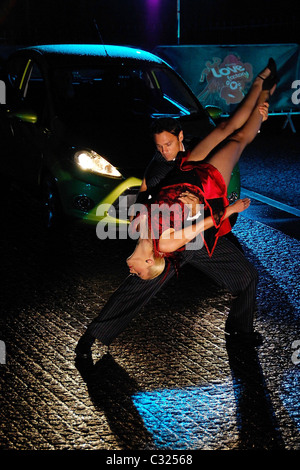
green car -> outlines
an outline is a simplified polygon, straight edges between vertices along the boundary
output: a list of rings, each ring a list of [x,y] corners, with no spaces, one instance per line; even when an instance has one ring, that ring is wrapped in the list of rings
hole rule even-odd
[[[84,223],[118,227],[128,225],[128,209],[135,200],[145,169],[156,150],[149,133],[150,122],[157,117],[170,116],[180,119],[186,138],[203,138],[214,126],[212,119],[186,84],[170,66],[151,53],[130,47],[95,45],[47,45],[19,49],[9,58],[3,71],[3,78],[6,84],[6,104],[1,106],[1,138],[3,151],[1,166],[2,180],[15,181],[35,193],[43,202],[45,220],[48,227],[53,227],[65,220],[74,220]],[[228,190],[231,201],[238,198],[240,193],[240,181],[237,167]]]

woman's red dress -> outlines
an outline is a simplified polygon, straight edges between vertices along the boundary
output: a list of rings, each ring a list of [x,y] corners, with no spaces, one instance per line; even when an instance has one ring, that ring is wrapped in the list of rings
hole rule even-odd
[[[211,215],[215,226],[207,230],[201,235],[209,256],[212,256],[219,237],[224,235],[230,232],[231,226],[228,218],[224,220],[225,209],[229,204],[227,196],[227,187],[221,174],[215,167],[208,163],[191,161],[187,161],[188,155],[178,157],[176,168],[163,180],[163,184],[156,193],[150,200],[146,207],[148,212],[148,221],[149,227],[153,241],[155,255],[170,257],[174,257],[177,253],[161,253],[159,249],[159,238],[164,231],[169,228],[174,228],[175,231],[183,228],[188,216],[188,212],[183,203],[178,200],[182,192],[187,191],[195,194],[199,197],[200,203],[204,205],[204,218]],[[177,250],[181,251],[185,249],[185,246]],[[136,225],[138,222],[138,216],[135,220]]]

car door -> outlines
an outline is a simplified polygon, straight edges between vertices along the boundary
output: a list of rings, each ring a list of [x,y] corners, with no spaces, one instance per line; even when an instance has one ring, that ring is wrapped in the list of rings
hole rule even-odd
[[[9,124],[11,131],[11,138],[10,159],[11,164],[10,169],[12,177],[22,182],[25,186],[37,185],[38,181],[43,157],[43,150],[45,142],[47,138],[47,129],[46,122],[48,118],[48,111],[47,88],[45,78],[40,66],[32,60],[28,59],[25,64],[21,75],[19,78],[12,105],[9,111]]]
[[[15,131],[12,118],[12,110],[19,107],[20,97],[19,83],[27,61],[24,57],[17,56],[10,59],[3,70],[3,78],[5,82],[6,102],[0,106],[1,114],[0,116],[1,120],[0,130],[1,148],[0,158],[1,168],[1,176],[8,182],[19,178],[21,174],[21,170],[18,164],[18,152],[19,146],[15,137]]]

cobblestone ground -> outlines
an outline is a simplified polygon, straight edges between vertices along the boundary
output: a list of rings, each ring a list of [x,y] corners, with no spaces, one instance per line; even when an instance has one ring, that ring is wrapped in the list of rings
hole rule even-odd
[[[299,363],[300,336],[299,315],[299,241],[263,224],[240,216],[234,230],[247,255],[258,269],[260,277],[258,290],[256,328],[264,335],[264,343],[259,349],[242,354],[227,349],[224,339],[224,325],[231,299],[227,292],[214,286],[197,272],[186,268],[135,318],[127,329],[113,344],[108,352],[98,343],[93,347],[94,365],[89,369],[82,369],[74,364],[74,348],[87,323],[94,317],[126,274],[125,258],[132,250],[132,242],[114,240],[98,241],[92,229],[77,228],[56,241],[48,237],[38,223],[39,208],[29,197],[12,192],[9,204],[2,210],[1,250],[2,292],[1,300],[0,338],[6,345],[6,362],[0,365],[1,400],[0,415],[0,445],[2,450],[129,450],[154,449],[206,450],[275,449],[300,450]]]

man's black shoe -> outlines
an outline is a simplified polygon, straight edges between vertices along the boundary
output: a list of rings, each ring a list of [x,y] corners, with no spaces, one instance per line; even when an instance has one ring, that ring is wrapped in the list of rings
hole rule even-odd
[[[89,359],[93,356],[92,355],[91,349],[83,351],[79,348],[76,347],[75,350],[77,360],[78,359]]]
[[[94,376],[94,372],[95,370],[92,358],[92,356],[82,357],[81,355],[77,355],[75,359],[75,365],[77,369],[86,383],[90,383],[93,380]]]
[[[258,332],[252,332],[248,333],[235,331],[225,331],[225,335],[226,341],[232,344],[242,345],[249,346],[258,346],[262,345],[263,341],[262,335]]]
[[[87,359],[91,358],[92,355],[91,348],[95,340],[96,339],[92,337],[86,333],[84,333],[82,337],[79,340],[75,349],[76,357],[82,359]]]

